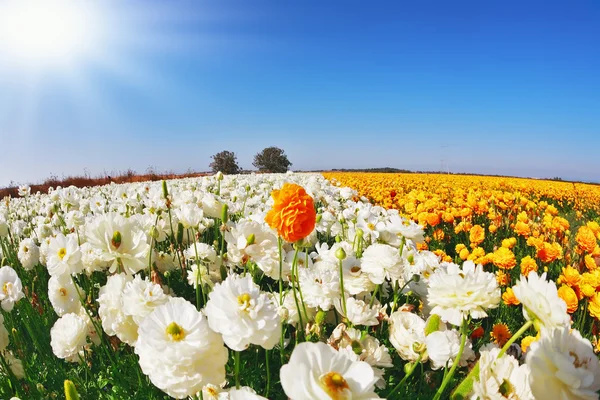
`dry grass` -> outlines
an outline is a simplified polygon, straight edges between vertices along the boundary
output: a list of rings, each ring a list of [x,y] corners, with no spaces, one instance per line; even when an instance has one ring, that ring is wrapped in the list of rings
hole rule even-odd
[[[169,173],[163,173],[149,172],[145,174],[137,174],[131,170],[118,173],[115,175],[105,175],[97,177],[85,176],[68,176],[61,179],[54,177],[49,178],[38,184],[31,185],[31,192],[35,193],[39,191],[46,194],[51,186],[55,188],[59,186],[63,187],[74,186],[78,187],[93,186],[99,186],[109,184],[113,182],[118,184],[123,183],[140,182],[164,180],[191,177],[198,177],[208,175],[206,172],[189,172],[181,174]],[[0,199],[6,196],[18,197],[18,186],[10,186],[12,187],[0,188]]]

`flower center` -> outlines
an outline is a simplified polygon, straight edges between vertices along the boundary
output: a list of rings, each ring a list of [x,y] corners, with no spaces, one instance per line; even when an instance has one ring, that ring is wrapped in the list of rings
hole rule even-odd
[[[23,249],[23,250],[26,254],[29,250],[27,246],[24,246]]]
[[[120,247],[122,239],[122,235],[120,231],[114,231],[111,241],[112,246],[116,249],[117,249]]]
[[[240,305],[240,309],[245,311],[246,310],[250,307],[250,303],[251,297],[249,293],[243,293],[237,297],[238,304]]]
[[[67,252],[66,248],[60,248],[57,253],[59,258],[60,258],[62,261],[65,256]]]
[[[172,340],[177,342],[183,340],[186,336],[183,328],[175,322],[173,322],[168,325],[166,329],[166,333],[171,339]]]
[[[361,267],[359,266],[353,266],[352,268],[351,266],[350,272],[355,274],[361,271]]]
[[[587,368],[588,364],[588,360],[580,360],[577,354],[573,352],[569,352],[569,355],[574,358],[573,365],[577,368],[583,368],[581,367]]]
[[[367,226],[370,230],[375,230],[375,225],[372,223],[368,223]]]
[[[67,290],[65,288],[61,288],[60,287],[59,292],[63,297],[67,295]]]
[[[332,400],[343,400],[349,398],[348,393],[345,392],[350,388],[348,384],[342,375],[336,372],[330,372],[320,377],[320,383],[325,392],[330,396]]]
[[[10,282],[5,282],[3,285],[3,291],[4,295],[8,295],[9,292],[12,287],[12,283]]]

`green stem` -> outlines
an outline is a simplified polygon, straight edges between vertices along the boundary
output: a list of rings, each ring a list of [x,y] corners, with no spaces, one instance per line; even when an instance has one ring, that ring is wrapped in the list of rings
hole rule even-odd
[[[422,358],[422,354],[419,354],[419,355],[416,361],[414,361],[411,367],[406,373],[402,380],[391,390],[387,393],[386,398],[391,398],[391,397],[405,382],[413,373],[417,366],[419,365]]]
[[[235,350],[234,354],[234,358],[235,380],[236,388],[239,389],[240,387],[239,371],[240,369],[240,352]]]
[[[342,306],[345,318],[348,319],[347,314],[347,308],[346,303],[344,286],[343,271],[343,264],[342,260],[338,260],[339,270],[340,280],[341,294]]]
[[[439,400],[442,396],[444,392],[446,387],[451,380],[458,366],[464,350],[467,338],[468,323],[469,323],[468,319],[464,319],[461,328],[461,341],[459,350],[455,358],[452,366],[448,374],[444,378],[440,387],[434,396],[434,400]]]
[[[266,384],[265,397],[268,398],[270,390],[270,364],[269,360],[270,356],[270,351],[265,349],[266,375],[267,373],[266,380]]]
[[[504,355],[505,353],[512,344],[524,333],[532,326],[534,322],[533,320],[529,320],[512,336],[502,348],[499,354],[498,355],[498,359]]]

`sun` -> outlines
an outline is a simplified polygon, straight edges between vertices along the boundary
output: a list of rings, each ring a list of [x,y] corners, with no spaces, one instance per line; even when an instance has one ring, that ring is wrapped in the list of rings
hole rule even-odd
[[[0,55],[5,63],[23,64],[37,67],[53,65],[62,65],[71,63],[83,57],[89,50],[94,48],[98,36],[97,15],[92,8],[93,2],[70,0],[6,0],[0,2]]]

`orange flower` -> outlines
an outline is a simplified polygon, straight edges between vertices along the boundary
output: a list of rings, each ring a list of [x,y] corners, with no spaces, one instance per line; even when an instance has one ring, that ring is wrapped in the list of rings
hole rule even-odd
[[[558,290],[558,296],[566,302],[567,308],[568,313],[572,313],[576,311],[578,307],[578,298],[574,290],[570,287],[566,285],[562,285]]]
[[[436,213],[428,213],[426,217],[426,219],[427,223],[433,227],[437,225],[441,222],[441,220],[440,216]]]
[[[573,287],[579,287],[582,278],[578,270],[570,266],[568,266],[563,268],[561,274],[557,280],[557,284],[558,283],[564,284]]]
[[[502,298],[505,304],[508,305],[518,305],[521,303],[520,302],[516,297],[513,292],[512,288],[507,288],[505,292],[503,293]]]
[[[596,293],[589,299],[588,308],[589,314],[594,318],[598,320],[599,318],[600,320],[600,293]]]
[[[505,273],[501,270],[497,270],[499,271],[496,271],[496,279],[499,286],[507,286],[510,282],[510,275],[509,275]]]
[[[471,340],[475,340],[482,337],[483,336],[485,332],[483,327],[479,326],[480,327],[475,328],[471,334],[470,336]]]
[[[438,229],[433,232],[433,238],[438,241],[440,241],[444,239],[445,235],[444,231],[442,229]]]
[[[576,236],[576,240],[578,247],[578,252],[585,253],[592,253],[596,246],[596,238],[594,232],[587,226],[581,226],[578,231]]]
[[[538,268],[537,264],[535,260],[529,256],[527,256],[521,259],[520,267],[521,269],[521,274],[526,277],[528,276],[530,272],[537,272]]]
[[[491,233],[495,233],[497,230],[498,229],[496,225],[492,224],[488,227],[489,232]]]
[[[498,344],[501,348],[511,338],[512,334],[510,330],[506,324],[502,323],[498,323],[493,326],[490,335],[496,344]]]
[[[520,221],[515,225],[514,232],[517,234],[524,237],[528,237],[531,233],[529,225],[524,222]]]
[[[595,258],[588,254],[589,255],[585,255],[584,259],[584,263],[585,263],[587,269],[591,271],[592,270],[596,269],[598,266]]]
[[[516,259],[513,253],[510,249],[503,247],[499,247],[493,254],[492,260],[493,264],[500,268],[505,269],[512,269],[516,264]]]
[[[481,243],[485,238],[485,231],[483,227],[479,225],[474,225],[470,230],[470,234],[469,238],[471,243],[471,247],[475,247]]]
[[[467,248],[463,248],[459,253],[459,257],[463,260],[466,260],[469,256],[469,250]]]
[[[557,259],[562,258],[562,247],[557,243],[549,244],[551,243],[544,242],[542,248],[537,250],[537,256],[541,261],[545,263],[549,263]]]
[[[316,221],[316,215],[313,198],[307,194],[305,190],[301,186],[289,183],[285,183],[280,190],[274,190],[271,194],[274,200],[274,204],[270,211],[266,215],[265,220],[269,226],[277,231],[280,237],[289,242],[295,242],[306,237],[313,231]]]

